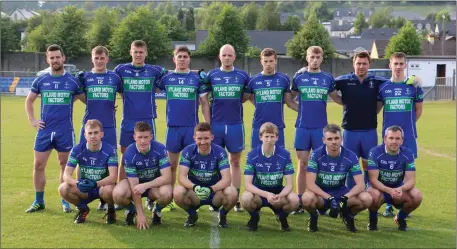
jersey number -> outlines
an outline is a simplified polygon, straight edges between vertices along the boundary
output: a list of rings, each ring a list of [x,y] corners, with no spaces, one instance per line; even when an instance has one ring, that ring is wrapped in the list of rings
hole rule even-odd
[[[396,96],[400,96],[401,95],[401,91],[397,90],[396,90],[394,95]]]
[[[55,89],[58,89],[58,85],[60,85],[56,83],[55,85]]]
[[[98,79],[98,84],[103,84],[103,79]]]
[[[331,171],[334,171],[335,166],[331,166]]]
[[[389,168],[392,169],[394,169],[394,164],[390,164]]]

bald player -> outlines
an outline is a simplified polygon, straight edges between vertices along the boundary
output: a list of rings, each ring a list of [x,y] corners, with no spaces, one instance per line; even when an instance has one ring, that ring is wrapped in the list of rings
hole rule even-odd
[[[229,153],[229,158],[232,180],[232,185],[237,189],[238,197],[240,192],[241,180],[240,158],[243,150],[245,149],[243,115],[243,103],[250,98],[244,91],[250,78],[246,72],[234,67],[234,63],[236,59],[236,53],[234,47],[229,44],[225,44],[220,48],[219,57],[221,63],[221,67],[210,71],[207,78],[209,83],[212,95],[211,108],[211,124],[214,135],[214,143],[226,149]],[[239,200],[235,206],[236,213],[242,211]]]

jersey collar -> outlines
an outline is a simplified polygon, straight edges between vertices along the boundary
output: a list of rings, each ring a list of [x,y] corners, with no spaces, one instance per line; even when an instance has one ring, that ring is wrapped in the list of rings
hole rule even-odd
[[[327,148],[325,145],[325,149],[327,156],[330,156],[331,157],[328,152]],[[340,145],[340,148],[339,153],[337,157],[339,157],[341,154],[342,148]]]
[[[177,72],[176,69],[172,71],[175,72],[173,73],[184,75],[188,74],[192,71],[189,69],[188,68],[188,72]]]
[[[205,156],[209,155],[210,154],[212,150],[211,146],[210,145],[210,149],[208,153],[209,154],[204,155],[201,153],[200,152],[198,148],[197,146],[197,151],[200,155]]]
[[[223,69],[222,65],[220,68],[220,71],[225,72],[231,72],[235,71],[235,67],[233,66],[232,65],[232,69],[228,71]]]
[[[266,157],[264,153],[263,147],[264,149],[263,143],[261,146],[261,152],[264,157]],[[275,150],[276,146],[274,144],[273,152],[270,157],[271,157],[275,154]]]
[[[136,148],[139,153],[143,154],[147,154],[151,149],[151,145],[149,143],[148,151],[146,153],[142,153],[138,147],[136,143],[135,144]]]
[[[276,72],[275,70],[273,74],[264,74],[264,73],[262,70],[261,73],[263,76],[272,76],[276,74]]]
[[[102,142],[100,142],[100,146],[96,151],[92,151],[90,150],[88,142],[86,142],[86,147],[89,151],[93,152],[97,152],[101,150],[102,148]]]
[[[384,149],[386,154],[389,155],[393,155],[394,156],[399,154],[400,153],[400,149],[398,152],[399,153],[393,154],[389,153],[387,148],[385,144],[384,147]]]
[[[105,74],[109,71],[106,69],[105,68],[105,72],[100,73],[94,72],[96,71],[92,69],[91,72],[94,74]]]

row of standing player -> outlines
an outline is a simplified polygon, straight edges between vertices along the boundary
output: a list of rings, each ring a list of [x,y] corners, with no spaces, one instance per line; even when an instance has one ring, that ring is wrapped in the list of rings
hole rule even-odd
[[[122,83],[121,92],[123,92],[124,110],[121,128],[121,149],[123,153],[127,145],[133,142],[133,124],[139,120],[144,120],[154,126],[155,104],[153,94],[143,95],[157,89],[155,83],[165,82],[168,102],[167,111],[167,147],[174,178],[180,150],[191,141],[192,130],[189,126],[189,120],[197,120],[198,101],[193,105],[185,105],[193,110],[186,112],[170,111],[182,109],[183,105],[179,105],[179,100],[195,98],[199,93],[206,122],[211,119],[216,137],[216,142],[227,147],[230,154],[230,164],[232,168],[233,185],[238,189],[241,182],[241,175],[239,157],[244,147],[244,131],[242,123],[242,103],[254,95],[256,108],[253,124],[253,134],[257,134],[261,122],[271,121],[277,124],[279,131],[279,144],[284,145],[283,131],[284,127],[282,104],[284,100],[288,106],[295,110],[301,107],[297,121],[297,132],[295,144],[300,163],[298,178],[298,192],[304,192],[304,171],[306,164],[306,155],[310,153],[312,137],[322,137],[321,129],[306,126],[314,120],[326,120],[325,100],[327,96],[325,89],[328,84],[328,93],[338,103],[344,103],[345,109],[343,124],[348,137],[365,137],[359,131],[364,126],[373,126],[373,119],[368,118],[373,114],[371,103],[376,103],[376,92],[374,99],[372,93],[367,96],[358,88],[363,87],[378,90],[381,79],[366,75],[369,64],[369,57],[360,54],[354,58],[355,73],[341,78],[335,82],[328,74],[321,72],[319,68],[322,61],[322,50],[316,46],[309,49],[307,59],[310,65],[309,72],[301,74],[294,78],[292,93],[300,93],[298,106],[289,90],[289,79],[285,75],[275,72],[276,56],[273,49],[265,49],[262,53],[261,61],[264,71],[249,80],[245,72],[232,67],[235,57],[234,48],[228,45],[221,48],[220,56],[223,67],[209,72],[210,90],[202,83],[198,88],[199,76],[189,72],[190,53],[186,49],[175,52],[174,60],[177,66],[176,72],[168,73],[160,67],[143,64],[147,52],[145,44],[140,41],[134,41],[131,47],[132,63],[118,66],[115,74],[106,70],[107,50],[93,51],[94,67],[101,75],[94,72],[82,74],[84,81],[88,100],[112,100],[112,104],[107,102],[103,105],[89,104],[86,111],[85,120],[93,116],[100,119],[108,116],[107,122],[102,122],[105,128],[111,128],[111,134],[105,138],[115,138],[114,117],[114,97],[116,90],[114,81]],[[28,114],[32,124],[40,129],[35,148],[35,157],[41,159],[54,147],[64,152],[59,153],[59,159],[63,159],[69,146],[63,148],[62,137],[69,136],[73,132],[63,132],[55,127],[44,132],[49,126],[49,121],[44,128],[43,123],[33,118],[33,110],[27,105]],[[55,84],[44,82],[43,77],[36,80],[37,85],[41,80],[44,86],[67,89],[67,93],[53,93],[47,89],[42,94],[44,108],[55,105],[55,100],[70,103],[66,100],[73,97],[68,91],[72,84]],[[363,121],[349,127],[358,117],[356,108],[350,107],[355,105],[357,97],[351,97],[351,92],[358,92],[358,98],[370,103],[361,107],[370,115],[365,115],[369,121]],[[40,183],[44,183],[43,176],[35,182],[37,200],[30,210],[35,210],[42,199],[44,185],[40,188]],[[63,63],[63,52],[59,49],[60,56],[47,57],[53,68],[59,67],[59,60]],[[38,179],[44,167],[43,160],[35,160],[35,172]],[[32,102],[41,91],[33,86],[31,93],[27,99],[27,103]],[[205,91],[213,91],[213,105],[210,113]],[[356,153],[367,149],[363,141],[353,141],[356,146],[364,147],[353,149]],[[333,82],[335,88],[343,92],[343,98],[339,97],[334,91],[330,91]],[[252,147],[260,143],[256,136],[252,136]],[[191,113],[191,117],[181,118],[175,116]],[[65,160],[59,160],[62,174]],[[365,84],[358,84],[350,81],[359,81],[359,76]],[[374,127],[376,127],[376,109],[374,115]],[[303,77],[298,81],[300,75],[307,75],[310,79]],[[359,87],[347,87],[351,85],[359,85]],[[119,170],[121,180],[123,170]],[[309,115],[311,111],[318,115]],[[356,130],[352,136],[350,130]]]

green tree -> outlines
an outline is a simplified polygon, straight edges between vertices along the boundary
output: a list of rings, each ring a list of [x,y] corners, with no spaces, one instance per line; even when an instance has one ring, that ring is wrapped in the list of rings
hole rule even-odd
[[[390,27],[393,28],[399,28],[403,27],[407,20],[403,17],[399,17],[401,16],[397,17],[391,20]]]
[[[408,55],[420,55],[422,51],[422,37],[417,32],[415,28],[410,21],[407,21],[403,27],[399,31],[399,33],[391,38],[385,50],[385,58],[389,58],[394,52],[402,52]]]
[[[427,14],[426,19],[428,21],[432,23],[436,22],[435,21],[436,15],[438,13],[432,12],[431,12]]]
[[[155,11],[156,15],[159,16],[167,14],[172,16],[176,15],[176,11],[177,11],[174,5],[170,2],[166,2],[164,3],[160,3],[156,6]]]
[[[212,3],[208,5],[207,3],[202,4],[202,8],[198,9],[198,12],[196,13],[195,20],[196,28],[200,30],[206,30],[210,28],[215,22],[216,17],[227,3],[221,2],[212,2]]]
[[[7,17],[1,17],[0,21],[1,31],[1,51],[11,51],[16,50],[19,48],[20,42],[16,34],[16,30],[15,30],[13,22]]]
[[[48,46],[52,43],[54,43],[50,37],[50,34],[56,25],[57,21],[56,15],[47,12],[42,14],[42,19],[35,19],[30,22],[26,30],[26,35],[24,44],[25,46],[24,50],[28,52],[42,52],[46,51],[47,46]]]
[[[283,26],[283,30],[286,31],[292,31],[297,32],[299,31],[301,27],[301,23],[299,17],[294,15],[290,15],[292,16],[288,16],[286,21]]]
[[[253,2],[251,2],[251,3],[243,5],[241,8],[241,13],[245,29],[248,30],[255,30],[257,21],[259,14],[259,10],[255,3]]]
[[[210,56],[216,56],[219,52],[220,47],[226,44],[231,44],[235,48],[237,55],[241,55],[245,53],[249,44],[249,40],[243,27],[243,22],[236,7],[230,4],[223,7],[221,12],[217,15],[215,23],[209,30],[208,37],[204,40],[200,46],[199,51],[200,54]]]
[[[184,25],[184,21],[185,15],[183,10],[182,9],[181,7],[178,11],[178,15],[177,17],[181,24]]]
[[[307,6],[304,10],[304,16],[305,20],[309,18],[312,14],[316,14],[316,15],[320,21],[328,21],[332,19],[333,18],[333,14],[328,10],[328,7],[327,2],[312,2],[311,4]]]
[[[277,7],[277,3],[275,2],[266,2],[260,11],[259,14],[256,25],[256,29],[259,30],[280,30],[281,28],[280,17],[280,13]]]
[[[368,28],[369,26],[365,19],[364,13],[360,11],[359,13],[358,11],[356,18],[354,22],[354,33],[356,34],[360,34],[362,29],[364,28]]]
[[[160,56],[169,55],[171,52],[171,45],[165,26],[159,23],[155,14],[147,8],[140,6],[133,12],[126,16],[115,30],[111,39],[110,42],[111,53],[114,58],[125,61],[130,59],[129,51],[132,40],[144,40],[148,46],[148,54],[147,58],[155,60]]]
[[[189,8],[188,12],[186,13],[185,20],[185,27],[187,31],[195,31],[195,23],[194,10],[193,8]]]
[[[372,27],[373,28],[378,28],[389,27],[390,23],[390,21],[392,18],[391,14],[392,12],[392,7],[388,7],[380,9],[377,10],[370,16],[368,24],[369,23]]]
[[[323,49],[324,53],[324,59],[328,59],[334,57],[335,50],[331,43],[329,34],[323,25],[319,23],[315,14],[311,14],[308,20],[304,25],[300,31],[290,40],[286,43],[287,49],[287,54],[292,57],[300,60],[304,62],[306,59],[306,50],[311,46],[319,46]]]
[[[57,19],[54,27],[51,31],[49,35],[49,39],[47,39],[49,42],[59,44],[63,49],[66,56],[72,58],[76,58],[87,53],[88,43],[86,36],[88,26],[84,11],[81,9],[79,9],[75,6],[66,6],[61,13],[57,15]]]
[[[245,56],[249,57],[250,58],[259,58],[261,53],[262,49],[259,48],[255,46],[249,46],[246,51]]]
[[[93,20],[91,20],[89,29],[87,35],[89,45],[89,49],[99,45],[103,45],[105,46],[109,45],[109,41],[119,21],[120,17],[120,13],[115,9],[110,8],[105,6],[94,10]]]
[[[168,38],[171,40],[179,41],[183,41],[187,40],[187,36],[185,28],[182,25],[179,21],[177,17],[166,14],[165,14],[159,19],[159,23],[160,23],[165,26],[167,31],[168,31]]]

